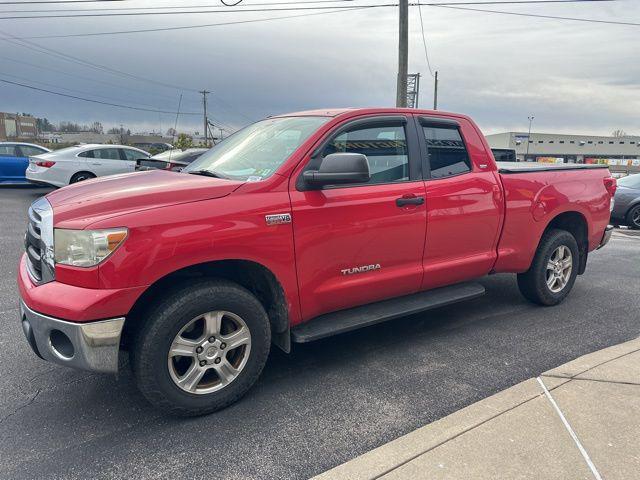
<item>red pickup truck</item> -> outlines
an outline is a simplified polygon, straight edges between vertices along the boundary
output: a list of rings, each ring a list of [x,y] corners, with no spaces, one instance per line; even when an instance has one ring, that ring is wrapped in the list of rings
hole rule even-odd
[[[307,342],[405,315],[477,297],[485,292],[483,286],[468,281],[497,272],[515,272],[521,293],[536,304],[553,305],[562,302],[586,267],[588,253],[606,244],[611,233],[608,221],[616,184],[606,168],[595,165],[496,164],[485,139],[470,117],[458,114],[404,109],[344,109],[301,112],[268,118],[247,127],[215,146],[180,173],[168,171],[139,172],[90,180],[54,191],[32,205],[18,277],[22,327],[32,349],[43,359],[68,366],[104,372],[117,372],[119,355],[127,352],[140,390],[154,404],[174,414],[195,415],[214,411],[235,401],[248,390],[260,374],[273,343],[288,353],[292,342]]]

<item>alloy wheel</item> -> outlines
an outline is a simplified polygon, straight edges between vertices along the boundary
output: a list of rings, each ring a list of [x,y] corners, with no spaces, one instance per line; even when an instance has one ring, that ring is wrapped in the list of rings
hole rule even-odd
[[[558,293],[564,289],[570,280],[573,266],[573,259],[571,251],[566,245],[559,245],[553,252],[547,264],[546,273],[546,283],[551,292]]]
[[[222,389],[237,378],[245,366],[249,357],[251,348],[251,333],[245,321],[239,315],[226,311],[212,311],[199,316],[189,321],[177,334],[171,344],[168,354],[168,366],[170,375],[174,383],[182,390],[192,394],[208,394]]]

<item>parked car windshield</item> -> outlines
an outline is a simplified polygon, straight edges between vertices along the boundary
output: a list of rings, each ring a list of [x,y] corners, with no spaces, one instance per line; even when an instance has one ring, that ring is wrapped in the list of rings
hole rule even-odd
[[[283,117],[264,120],[251,125],[230,136],[194,161],[183,172],[199,172],[203,171],[216,174],[222,177],[246,180],[250,178],[260,180],[271,176],[302,143],[315,131],[322,125],[328,121],[330,117]]]
[[[632,188],[640,189],[640,174],[633,174],[635,175],[630,175],[619,179],[617,180],[617,184],[625,187]]]

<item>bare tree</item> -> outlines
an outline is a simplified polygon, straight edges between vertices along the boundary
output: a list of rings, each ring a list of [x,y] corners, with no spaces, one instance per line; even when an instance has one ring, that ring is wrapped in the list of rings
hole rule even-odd
[[[619,138],[627,136],[626,132],[624,130],[620,129],[617,129],[613,131],[611,135],[616,138]]]

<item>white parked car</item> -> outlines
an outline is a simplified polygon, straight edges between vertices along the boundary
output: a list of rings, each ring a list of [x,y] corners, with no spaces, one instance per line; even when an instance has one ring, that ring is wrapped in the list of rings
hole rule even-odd
[[[96,177],[123,173],[134,172],[138,160],[150,158],[150,154],[138,148],[120,145],[83,144],[29,157],[29,165],[26,171],[26,177],[29,182],[39,184],[45,184],[59,187]]]

